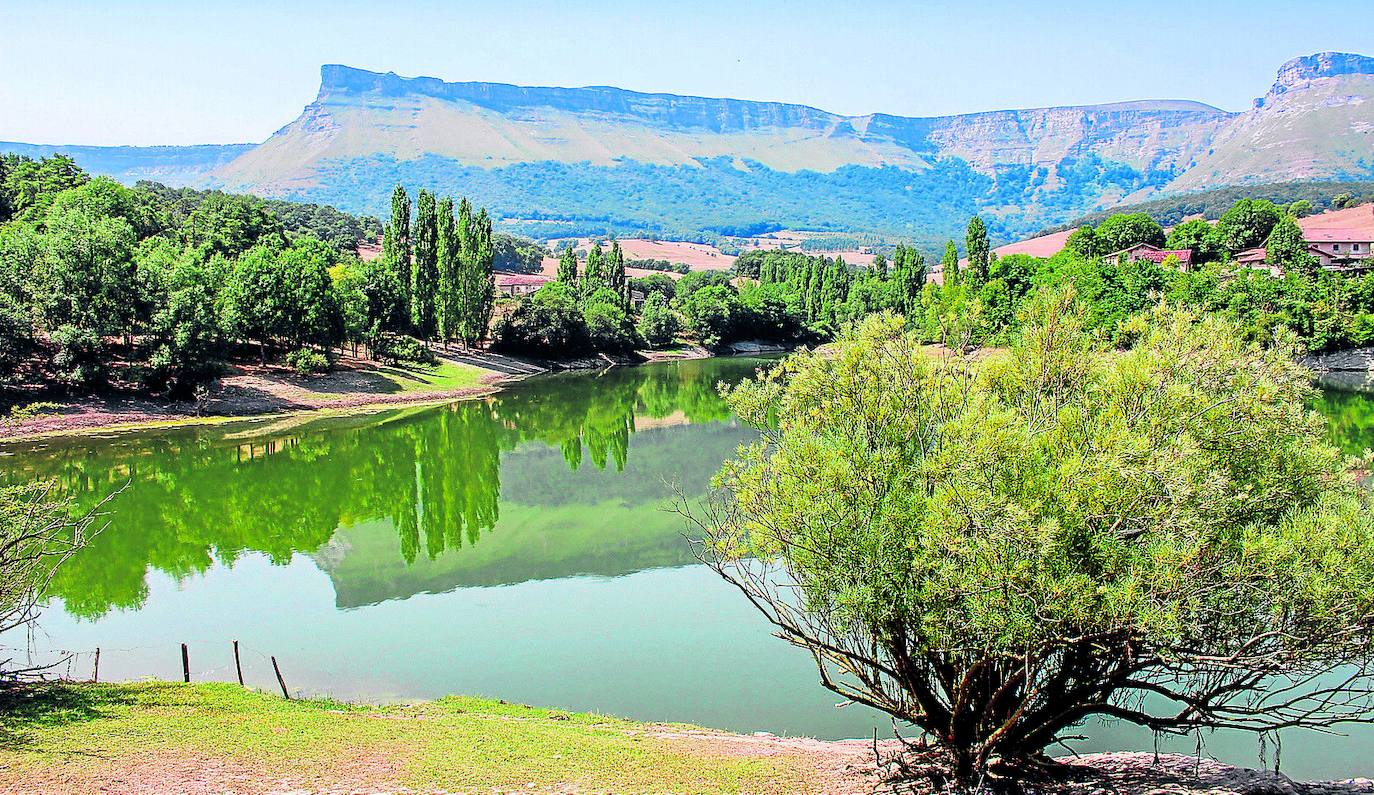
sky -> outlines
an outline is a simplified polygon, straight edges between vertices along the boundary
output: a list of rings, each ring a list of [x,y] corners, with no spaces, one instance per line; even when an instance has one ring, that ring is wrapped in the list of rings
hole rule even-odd
[[[1065,0],[987,0],[891,2],[700,0],[659,3],[648,0],[401,2],[316,1],[158,2],[0,0],[0,140],[52,144],[136,145],[257,142],[291,121],[318,91],[319,65],[332,62],[408,76],[559,86],[612,85],[635,90],[801,103],[844,114],[943,115],[984,110],[1159,98],[1193,99],[1241,111],[1271,85],[1277,66],[1292,57],[1328,50],[1374,53],[1374,0]]]

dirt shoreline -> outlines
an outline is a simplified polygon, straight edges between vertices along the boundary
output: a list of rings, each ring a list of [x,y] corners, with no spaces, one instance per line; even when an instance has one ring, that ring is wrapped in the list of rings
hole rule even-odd
[[[477,385],[453,389],[418,389],[396,392],[395,374],[408,372],[403,368],[388,367],[366,360],[342,358],[333,372],[315,376],[300,376],[281,366],[235,365],[199,406],[193,401],[174,401],[136,395],[87,396],[63,403],[58,411],[15,422],[0,421],[0,443],[31,441],[45,438],[180,427],[303,415],[369,413],[398,406],[436,404],[487,397],[500,391],[506,385],[534,375],[557,370],[576,370],[711,358],[716,354],[695,345],[672,350],[637,352],[634,358],[607,359],[601,358],[557,362],[521,359],[483,352],[460,354],[439,352],[440,363],[464,365],[485,370]],[[775,349],[746,345],[725,355],[771,352]]]

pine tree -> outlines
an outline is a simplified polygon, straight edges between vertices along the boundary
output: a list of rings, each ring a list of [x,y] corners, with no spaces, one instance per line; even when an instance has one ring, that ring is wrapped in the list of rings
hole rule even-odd
[[[438,257],[438,223],[435,196],[423,188],[418,195],[416,206],[416,219],[413,231],[414,258],[411,273],[410,298],[410,312],[412,325],[417,335],[425,341],[434,336],[436,329],[436,301],[439,278]]]
[[[944,284],[953,285],[958,284],[960,278],[959,267],[959,259],[957,247],[953,240],[949,240],[946,245],[944,255],[941,262],[942,266]]]
[[[436,306],[437,326],[440,339],[446,343],[459,336],[459,318],[461,307],[458,282],[461,268],[461,249],[454,212],[453,198],[445,196],[437,204],[438,280]]]
[[[988,278],[991,255],[986,227],[980,216],[976,215],[969,220],[966,233],[966,249],[968,257],[970,276],[975,286],[983,284]]]
[[[569,246],[560,253],[557,274],[557,281],[570,286],[576,285],[578,274],[578,265],[576,253],[573,247]]]

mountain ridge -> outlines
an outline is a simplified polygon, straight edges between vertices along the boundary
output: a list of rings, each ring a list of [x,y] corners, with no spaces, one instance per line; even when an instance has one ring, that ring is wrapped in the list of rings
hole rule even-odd
[[[639,92],[610,86],[547,87],[402,76],[335,64],[322,65],[319,91],[299,115],[259,145],[212,162],[189,156],[183,177],[189,184],[325,203],[353,212],[382,214],[394,183],[465,195],[490,208],[506,229],[541,237],[610,233],[694,237],[753,233],[783,228],[884,235],[929,243],[960,237],[962,224],[973,213],[983,214],[993,235],[1007,239],[1112,206],[1214,187],[1298,180],[1367,179],[1374,175],[1374,57],[1327,51],[1288,60],[1277,70],[1274,83],[1247,111],[1228,111],[1194,100],[1137,100],[1098,104],[980,111],[949,116],[906,116],[877,112],[848,117],[803,104]]]

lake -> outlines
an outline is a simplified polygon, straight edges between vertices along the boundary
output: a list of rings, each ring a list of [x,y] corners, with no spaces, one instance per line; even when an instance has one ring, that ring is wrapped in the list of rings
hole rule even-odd
[[[740,595],[695,560],[682,518],[669,510],[675,488],[699,498],[722,461],[755,435],[732,418],[714,386],[750,375],[768,359],[731,358],[545,376],[517,383],[489,399],[333,418],[307,416],[0,446],[0,479],[54,478],[88,508],[123,487],[103,508],[105,529],[58,573],[35,639],[42,655],[73,653],[62,673],[88,678],[99,646],[101,679],[181,678],[180,643],[188,643],[193,680],[235,680],[230,641],[240,640],[245,680],[253,687],[276,689],[268,655],[275,655],[292,691],[374,701],[421,699],[459,693],[649,720],[686,722],[729,729],[840,738],[891,732],[890,722],[859,706],[836,709],[837,697],[820,687],[809,656],[770,636],[768,627]],[[1284,737],[1283,769],[1294,776],[1326,778],[1374,774],[1374,731],[1358,730],[1347,738],[1292,732]],[[1374,400],[1358,393],[1325,392],[1319,404],[1340,444],[1352,453],[1374,445]],[[1082,751],[1155,748],[1151,735],[1130,725],[1093,723],[1074,747]],[[1232,763],[1258,765],[1258,747],[1252,736],[1209,733],[1200,737],[1204,751]],[[1161,742],[1159,748],[1192,753],[1199,741],[1189,738]]]

